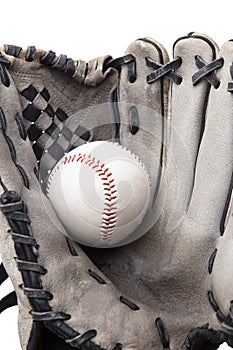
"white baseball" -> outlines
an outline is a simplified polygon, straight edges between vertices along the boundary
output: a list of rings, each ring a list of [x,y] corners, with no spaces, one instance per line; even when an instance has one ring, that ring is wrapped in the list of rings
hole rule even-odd
[[[88,143],[74,149],[68,153],[59,161],[50,174],[47,184],[46,192],[57,215],[61,221],[67,232],[67,236],[79,243],[89,246],[104,248],[118,246],[124,244],[124,240],[140,225],[148,209],[150,201],[150,183],[148,174],[144,165],[140,159],[129,150],[117,143],[105,141],[97,141]]]

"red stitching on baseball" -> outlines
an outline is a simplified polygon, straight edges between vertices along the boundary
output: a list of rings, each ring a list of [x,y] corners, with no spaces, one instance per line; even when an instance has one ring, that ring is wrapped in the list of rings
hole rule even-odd
[[[112,237],[113,232],[117,222],[117,205],[116,207],[117,199],[117,194],[116,186],[112,177],[112,173],[109,172],[109,168],[105,168],[105,164],[96,159],[90,155],[78,153],[73,156],[68,156],[66,155],[62,163],[62,164],[66,164],[74,161],[83,163],[87,165],[97,173],[101,180],[104,187],[103,186],[105,200],[104,201],[104,209],[102,213],[101,235],[101,239],[106,242],[110,241]],[[136,155],[128,148],[123,146],[116,142],[106,141],[126,151],[146,170],[145,166],[141,159]],[[49,196],[49,192],[52,178],[60,168],[59,163],[52,171],[48,180],[46,190],[47,196]]]
[[[95,171],[102,181],[104,193],[104,209],[102,215],[101,232],[101,239],[106,242],[111,240],[112,235],[117,222],[117,210],[116,203],[117,197],[116,192],[117,194],[116,186],[112,177],[112,173],[108,172],[109,168],[104,169],[105,165],[103,162],[101,165],[100,160],[96,161],[95,157],[91,157],[91,155],[81,154],[79,152],[78,156],[76,153],[74,156],[65,156],[62,164],[66,165],[75,161],[80,162],[88,166]],[[60,168],[58,164],[53,170],[48,180],[46,190],[47,196],[49,196],[50,187],[52,178]]]
[[[136,159],[140,165],[141,165],[144,170],[146,170],[145,164],[142,161],[138,156],[133,153],[130,149],[125,146],[123,146],[120,144],[116,142],[109,142],[111,143],[124,150],[129,153],[133,158],[134,156],[135,161]],[[106,141],[108,142],[110,141]]]

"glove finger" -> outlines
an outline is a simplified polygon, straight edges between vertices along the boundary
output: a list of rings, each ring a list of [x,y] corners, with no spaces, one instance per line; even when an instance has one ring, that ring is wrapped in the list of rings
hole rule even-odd
[[[209,262],[209,271],[211,275],[211,289],[210,293],[213,309],[217,312],[220,317],[220,319],[225,325],[223,329],[229,334],[228,331],[229,330],[231,335],[233,331],[233,312],[232,295],[232,291],[233,279],[231,271],[233,244],[232,236],[233,234],[233,198],[231,198],[231,202],[227,217],[226,218],[226,229],[224,235],[219,238],[217,244],[216,249],[214,249]]]
[[[229,195],[232,190],[231,180],[233,168],[233,120],[232,116],[233,100],[232,92],[228,90],[229,83],[233,78],[230,71],[232,65],[233,57],[232,51],[233,47],[233,43],[229,41],[224,45],[220,51],[220,58],[216,60],[224,66],[216,71],[215,81],[219,80],[219,87],[215,88],[212,86],[210,93],[206,115],[206,122],[197,162],[194,189],[193,194],[188,213],[188,217],[195,221],[196,225],[200,232],[207,234],[209,229],[210,232],[224,232],[225,220],[229,204]]]
[[[166,174],[167,193],[169,194],[166,205],[167,209],[166,215],[170,218],[167,229],[169,231],[173,230],[179,223],[186,213],[189,203],[193,188],[194,177],[196,162],[204,120],[203,119],[209,92],[209,83],[204,79],[197,85],[194,74],[198,71],[196,64],[196,58],[201,56],[204,61],[209,62],[216,58],[217,46],[211,39],[205,36],[193,33],[177,40],[174,45],[174,58],[179,58],[181,62],[180,67],[175,70],[176,74],[182,77],[182,82],[178,85],[173,83],[171,91],[171,100],[169,110],[170,114],[171,132],[170,130],[168,149],[168,158]]]
[[[158,190],[160,180],[164,145],[164,133],[167,111],[168,88],[169,86],[168,79],[165,79],[163,74],[155,76],[154,73],[162,70],[168,61],[168,54],[162,45],[150,38],[136,40],[126,49],[126,55],[131,55],[134,61],[122,66],[118,91],[118,107],[120,115],[120,143],[127,147],[140,157],[146,166],[151,180],[152,203],[154,203]]]

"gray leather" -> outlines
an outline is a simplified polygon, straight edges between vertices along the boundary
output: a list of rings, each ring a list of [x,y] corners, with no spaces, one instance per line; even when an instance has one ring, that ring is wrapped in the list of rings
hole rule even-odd
[[[211,39],[203,35],[193,33],[179,39],[174,45],[174,58],[180,57],[180,65],[170,70],[166,67],[162,76],[162,66],[168,64],[167,52],[160,44],[149,38],[137,40],[129,46],[126,52],[135,58],[136,68],[135,82],[129,81],[128,68],[126,63],[119,70],[119,80],[115,70],[108,71],[102,76],[99,70],[96,78],[85,79],[82,62],[77,64],[75,72],[80,78],[73,78],[39,62],[40,51],[33,62],[25,62],[23,51],[16,59],[2,50],[3,57],[10,61],[9,71],[10,87],[0,84],[0,103],[6,119],[0,129],[0,172],[1,180],[8,190],[14,190],[27,205],[32,235],[39,245],[37,263],[48,271],[40,276],[44,296],[54,296],[48,302],[52,310],[41,315],[35,309],[30,315],[31,305],[27,296],[20,287],[23,281],[15,259],[16,252],[6,216],[1,212],[0,245],[2,259],[16,291],[20,310],[19,321],[19,332],[23,350],[31,350],[28,345],[32,340],[32,315],[51,331],[50,320],[54,317],[72,316],[63,322],[74,331],[80,332],[58,346],[53,343],[56,349],[64,350],[70,343],[81,349],[110,349],[120,350],[163,349],[177,350],[216,349],[221,342],[226,341],[232,346],[233,326],[233,313],[231,309],[232,291],[232,217],[231,182],[233,166],[233,97],[227,86],[233,79],[230,69],[233,59],[233,42],[227,42],[220,50]],[[84,111],[95,111],[95,105],[104,104],[107,112],[113,90],[117,89],[119,113],[122,123],[120,131],[120,142],[142,158],[148,169],[153,187],[153,200],[144,224],[150,228],[146,234],[135,242],[119,248],[103,250],[81,247],[73,242],[67,242],[63,234],[64,230],[43,192],[34,171],[37,161],[29,138],[24,139],[15,118],[17,113],[23,115],[30,102],[20,93],[32,85],[40,92],[47,87],[51,96],[49,102],[57,112],[55,120],[62,114],[58,107],[67,113],[66,127],[60,146],[65,148],[68,142],[67,133],[76,129],[76,121],[83,121],[87,115]],[[222,65],[214,73],[221,84],[216,88],[205,75],[193,85],[193,76],[199,69],[196,64],[196,55],[208,64],[222,56]],[[82,125],[88,128],[92,120],[95,126],[91,132],[93,140],[113,138],[112,125],[104,127],[99,107],[94,114],[100,122],[90,119]],[[145,63],[148,56],[161,68],[158,79],[148,84],[147,78],[154,70]],[[39,94],[33,103],[41,110],[46,109],[48,101]],[[37,127],[47,128],[51,121],[44,115],[36,121]],[[38,140],[42,149],[51,146],[49,137],[47,133]],[[43,165],[48,171],[56,160],[51,152]],[[29,182],[27,187],[17,165],[22,165]],[[16,149],[17,160],[13,157],[8,137]],[[27,132],[32,124],[27,120],[23,120]],[[77,145],[85,141],[76,138]],[[90,336],[93,343],[86,343]],[[45,349],[36,345],[35,350]],[[93,63],[89,67],[100,67]]]

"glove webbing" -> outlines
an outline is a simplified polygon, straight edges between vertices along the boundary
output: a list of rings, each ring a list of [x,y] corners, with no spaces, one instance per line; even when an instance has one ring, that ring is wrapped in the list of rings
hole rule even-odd
[[[64,124],[68,118],[68,114],[59,106],[55,111],[50,102],[50,92],[45,88],[40,92],[31,84],[26,88],[19,92],[29,103],[23,111],[23,117],[19,115],[16,118],[21,137],[25,139],[27,134],[32,143],[32,147],[39,165],[42,156],[45,151],[39,141],[46,135],[55,140],[46,151],[53,158],[55,163],[67,152],[73,148],[70,142],[71,138],[75,135],[85,141],[90,140],[91,136],[90,131],[81,126],[77,125],[75,130],[71,130]],[[53,69],[61,71],[77,80],[81,83],[89,82],[92,87],[91,79],[95,80],[95,65],[91,64],[91,66],[87,63],[83,61],[75,61],[65,55],[56,56],[55,52],[51,51],[45,52],[40,52],[40,56],[34,46],[29,46],[25,52],[21,47],[10,45],[4,45],[4,53],[17,59],[25,60],[27,62],[37,61],[41,64],[47,66]],[[4,57],[3,54],[0,54],[0,76],[2,84],[8,88],[10,85],[10,80],[7,68],[11,68],[11,62]],[[37,120],[41,119],[50,117],[50,124],[44,131],[37,124]],[[108,56],[103,62],[103,75],[100,70],[96,71],[99,80],[104,79],[105,65],[109,60]],[[43,169],[44,171],[39,173],[43,183],[49,175],[47,171],[52,169]],[[42,110],[35,105],[34,101],[39,99],[47,106]],[[60,139],[64,138],[64,144],[68,145],[64,148],[57,141],[58,136]],[[23,119],[29,122],[29,127],[27,131],[23,123]]]

